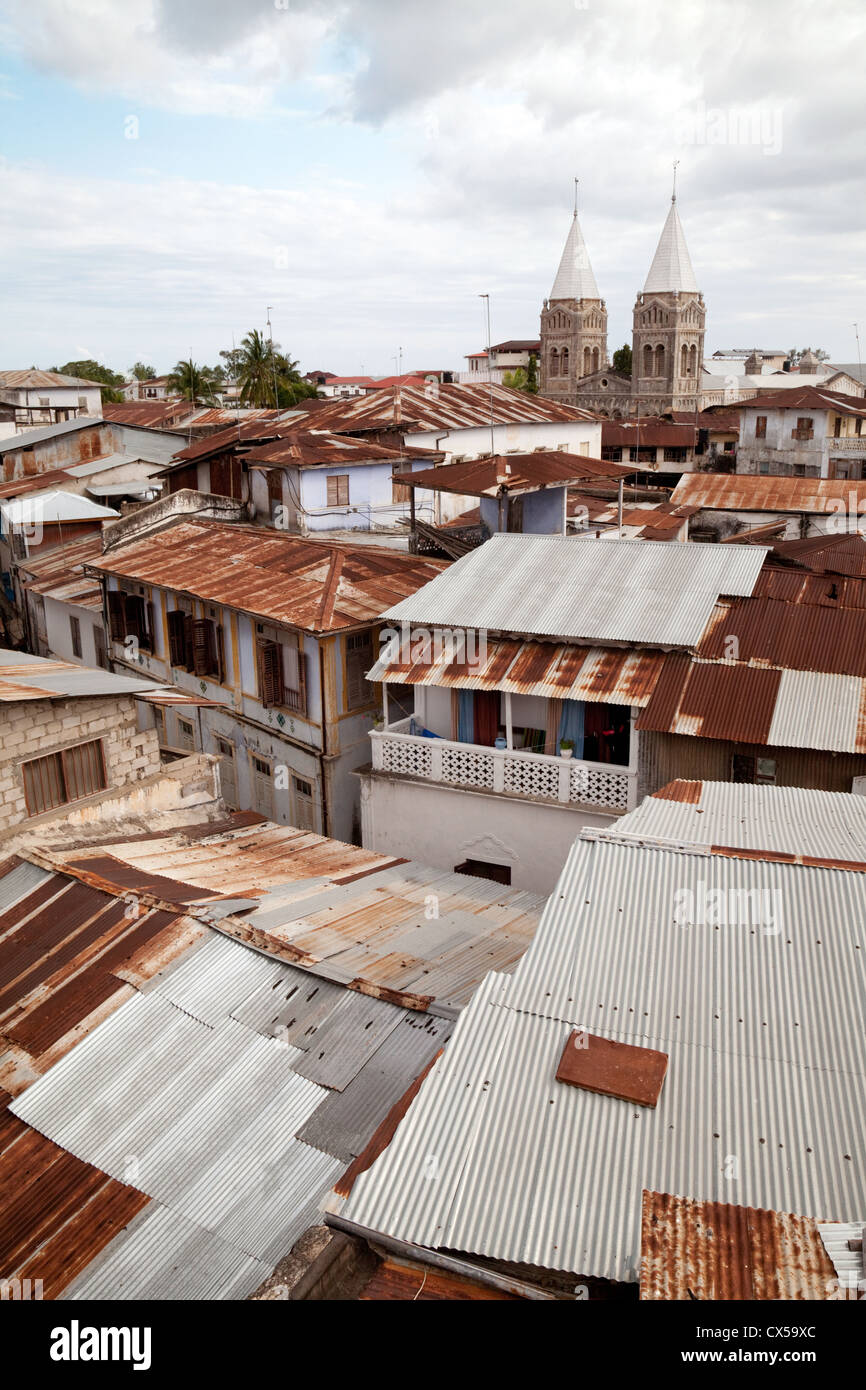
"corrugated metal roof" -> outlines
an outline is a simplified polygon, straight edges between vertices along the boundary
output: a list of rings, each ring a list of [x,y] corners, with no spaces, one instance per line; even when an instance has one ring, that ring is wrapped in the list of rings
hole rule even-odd
[[[857,1296],[856,1291],[862,1296],[866,1291],[866,1258],[864,1254],[863,1241],[866,1234],[866,1221],[859,1220],[849,1223],[820,1223],[818,1227],[823,1244],[832,1263],[841,1288],[849,1298]],[[850,1249],[850,1243],[859,1240],[860,1248]]]
[[[811,537],[788,541],[779,541],[773,547],[773,556],[786,562],[792,562],[822,574],[837,574],[866,577],[866,539],[859,533],[847,533]]]
[[[180,591],[280,623],[312,632],[331,632],[374,621],[385,607],[413,592],[442,571],[445,562],[423,559],[386,548],[305,539],[257,527],[198,520],[180,522],[161,532],[116,548],[92,564],[93,569],[167,589]]]
[[[259,899],[256,910],[219,919],[222,932],[282,959],[367,994],[398,998],[407,1007],[450,1011],[462,1006],[487,969],[507,970],[515,964],[535,932],[543,900],[539,896],[481,880],[375,854],[309,833],[265,822],[244,829],[193,839],[180,832],[150,840],[131,839],[91,845],[75,855],[75,872],[85,872],[91,864],[101,883],[116,881],[118,894],[146,886],[159,899],[158,879],[187,885],[186,898],[195,893]],[[429,896],[436,897],[438,916],[428,920]]]
[[[797,856],[866,865],[866,797],[813,789],[707,781],[676,781],[643,800],[637,808],[618,820],[612,834],[616,837],[627,836]]]
[[[286,425],[280,428],[279,437],[269,443],[256,445],[243,454],[248,464],[262,463],[277,466],[309,467],[351,465],[382,461],[394,464],[412,458],[421,458],[431,461],[442,457],[441,453],[402,447],[398,448],[387,447],[371,441],[325,431],[293,428]]]
[[[41,554],[19,561],[19,570],[32,577],[25,584],[26,589],[58,601],[102,611],[102,595],[99,583],[84,576],[82,567],[102,554],[102,533],[94,533]]]
[[[632,476],[634,469],[568,452],[540,450],[532,453],[497,455],[461,463],[452,463],[414,472],[408,471],[398,475],[398,480],[413,486],[469,496],[494,497],[501,495],[518,495],[548,487],[563,487],[573,483]]]
[[[90,668],[56,659],[42,658],[10,649],[0,648],[0,701],[10,701],[40,699],[56,699],[97,696],[121,696],[134,694],[154,689],[153,682],[117,675],[101,669]]]
[[[713,474],[695,472],[683,474],[672,495],[672,503],[695,505],[705,509],[769,512],[806,512],[818,514],[839,514],[841,504],[853,515],[866,514],[866,481],[836,480],[775,475],[731,474]]]
[[[87,429],[97,432],[102,436],[103,419],[87,416],[83,416],[72,420],[60,422],[37,429],[23,431],[18,434],[0,440],[0,455],[10,452],[26,451],[35,445],[65,434]]]
[[[699,661],[680,654],[668,656],[648,703],[638,718],[636,729],[783,747],[798,747],[854,753],[866,752],[866,680],[857,677],[810,671],[781,670],[778,666],[748,665],[744,663]]]
[[[833,1266],[822,1243],[817,1222],[811,1218],[717,1202],[701,1202],[646,1190],[643,1194],[641,1245],[640,1298],[652,1300],[748,1300],[752,1301],[819,1300],[828,1298],[835,1285]]]
[[[482,628],[490,631],[597,641],[628,641],[658,645],[691,646],[699,640],[720,595],[746,595],[751,593],[766,552],[756,547],[724,547],[686,544],[674,545],[638,540],[611,540],[602,547],[571,538],[499,534],[458,561],[411,596],[385,612],[386,619],[435,626]]]
[[[720,660],[734,651],[738,662],[800,670],[866,677],[866,609],[841,607],[817,603],[788,602],[770,598],[752,598],[728,600],[718,604],[696,649],[697,656]]]
[[[435,651],[430,650],[431,661],[411,660],[411,646],[406,645],[406,661],[381,658],[368,673],[369,681],[440,686],[451,688],[495,690],[551,698],[581,700],[644,706],[649,700],[664,663],[664,653],[512,640],[490,640],[477,663],[449,659],[449,652],[444,644],[437,660]]]
[[[497,384],[436,384],[423,387],[393,386],[349,400],[338,400],[315,412],[315,428],[351,433],[367,430],[399,430],[405,433],[444,431],[490,426],[492,412],[494,424],[547,423],[594,421],[598,418],[591,412]]]
[[[118,519],[119,513],[79,494],[52,489],[35,492],[0,503],[0,511],[8,527],[45,525],[73,521],[98,521],[106,518],[114,520]]]
[[[357,1180],[342,1214],[362,1226],[420,1244],[624,1282],[637,1282],[642,1189],[671,1192],[703,1201],[728,1201],[734,1189],[741,1205],[851,1220],[865,1208],[866,1174],[858,1160],[866,1144],[866,1066],[864,1062],[866,881],[862,874],[606,842],[586,835],[574,847],[533,942],[511,980],[492,973],[479,988],[384,1154]],[[555,1082],[556,1067],[571,1030],[582,1026],[605,1037],[666,1052],[670,1063],[657,1108],[649,1109]],[[724,924],[713,924],[712,905],[721,903]]]
[[[52,371],[31,368],[22,370],[0,370],[0,389],[17,389],[93,387],[99,389],[101,384],[90,380]]]

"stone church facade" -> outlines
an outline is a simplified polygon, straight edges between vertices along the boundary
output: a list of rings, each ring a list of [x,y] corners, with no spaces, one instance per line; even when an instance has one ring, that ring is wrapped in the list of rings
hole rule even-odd
[[[638,293],[633,313],[633,364],[630,378],[612,370],[607,353],[607,310],[600,296],[577,217],[575,212],[553,288],[541,314],[540,392],[551,399],[587,408],[615,418],[700,408],[706,314],[706,308],[693,271],[674,197],[643,290]]]

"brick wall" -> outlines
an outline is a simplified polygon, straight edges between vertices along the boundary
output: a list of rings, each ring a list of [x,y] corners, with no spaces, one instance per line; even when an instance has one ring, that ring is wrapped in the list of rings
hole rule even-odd
[[[156,730],[137,731],[135,699],[131,696],[105,696],[74,699],[39,700],[3,703],[0,707],[0,831],[5,831],[28,817],[21,764],[29,758],[43,756],[78,743],[98,739],[102,741],[107,782],[110,788],[119,788],[137,782],[161,770]]]

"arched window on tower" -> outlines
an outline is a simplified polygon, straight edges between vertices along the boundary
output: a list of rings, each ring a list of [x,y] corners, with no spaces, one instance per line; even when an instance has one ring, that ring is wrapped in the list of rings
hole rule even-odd
[[[583,358],[583,375],[588,376],[592,370],[591,355],[590,349],[587,345],[584,349]]]
[[[692,344],[690,350],[690,373],[693,377],[697,377],[698,373],[698,351],[697,344]]]
[[[562,349],[560,360],[560,371],[562,375],[567,377],[569,374],[569,349],[566,347]]]
[[[597,372],[600,367],[600,350],[597,346],[593,348],[592,357],[592,368],[593,372]]]
[[[651,345],[645,344],[643,351],[643,375],[650,377],[653,375],[653,349]]]
[[[685,377],[689,375],[689,349],[687,344],[683,344],[681,350],[681,357],[680,376]]]
[[[665,373],[665,351],[663,345],[657,345],[655,355],[655,375],[658,377],[663,377]]]
[[[559,375],[560,368],[559,365],[559,353],[557,348],[552,348],[550,355],[550,376],[555,377]]]

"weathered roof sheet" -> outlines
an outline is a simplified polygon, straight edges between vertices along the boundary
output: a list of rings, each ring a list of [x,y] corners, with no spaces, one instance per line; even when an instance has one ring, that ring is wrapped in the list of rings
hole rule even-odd
[[[704,1202],[646,1190],[643,1194],[641,1241],[640,1298],[646,1300],[738,1300],[763,1301],[828,1299],[836,1288],[834,1270],[821,1239],[818,1223],[811,1218],[718,1202]]]
[[[637,729],[783,747],[799,747],[841,752],[866,752],[866,680],[860,677],[815,671],[782,670],[778,665],[759,665],[721,661],[692,660],[684,655],[669,655],[649,702],[637,720]]]
[[[363,439],[324,431],[305,429],[279,433],[280,437],[268,443],[255,445],[243,454],[249,464],[268,464],[274,466],[293,466],[302,468],[384,462],[394,464],[406,459],[415,458],[434,460],[443,456],[438,452],[404,447],[396,449]]]
[[[104,403],[102,410],[103,418],[110,422],[145,428],[172,428],[182,421],[188,424],[188,419],[195,411],[195,407],[188,401],[166,401],[132,401],[120,403]]]
[[[83,521],[117,520],[119,515],[117,511],[97,503],[82,495],[55,489],[47,489],[21,496],[0,503],[0,511],[8,527]]]
[[[415,486],[464,495],[495,497],[501,494],[516,495],[549,487],[563,487],[573,483],[591,481],[601,478],[606,481],[631,476],[634,470],[600,460],[560,451],[536,451],[531,453],[508,455],[497,455],[462,463],[452,463],[433,468],[400,474],[399,481]]]
[[[769,512],[805,512],[831,515],[840,513],[840,502],[854,516],[866,513],[866,481],[837,481],[828,479],[773,475],[687,473],[682,476],[670,498],[676,504],[694,505],[706,509]]]
[[[155,684],[151,681],[116,675],[110,672],[54,659],[43,658],[13,650],[0,648],[0,702],[39,699],[57,699],[90,696],[122,696],[152,690]]]
[[[616,539],[602,546],[574,538],[497,534],[384,615],[390,620],[434,626],[485,628],[490,631],[604,642],[627,641],[658,645],[688,646],[698,641],[720,594],[750,594],[766,553],[751,547],[724,547]]]
[[[44,554],[40,553],[18,562],[23,576],[30,576],[24,586],[27,590],[58,601],[102,612],[102,591],[98,582],[84,575],[83,567],[102,555],[102,533],[94,533],[53,549]]]
[[[768,389],[747,400],[737,401],[738,410],[783,409],[804,409],[822,411],[831,410],[844,415],[866,416],[866,401],[861,397],[811,385],[798,386],[795,378],[789,378],[789,387],[774,390],[770,384],[775,379],[768,377]]]
[[[669,1191],[701,1201],[724,1202],[732,1191],[725,1156],[738,1156],[737,1197],[744,1206],[851,1220],[864,1210],[866,1174],[858,1159],[866,1143],[866,1071],[864,1043],[866,879],[863,874],[609,842],[586,834],[574,847],[532,945],[509,980],[492,973],[478,990],[385,1152],[355,1183],[342,1215],[366,1228],[418,1244],[617,1281],[638,1281],[642,1190]],[[556,1082],[554,1072],[573,1028],[666,1052],[670,1066],[654,1110]],[[715,924],[712,904],[725,903],[723,925]]]
[[[648,702],[665,660],[661,652],[579,647],[575,645],[501,640],[488,641],[476,664],[452,656],[444,645],[440,653],[429,651],[430,660],[413,660],[410,649],[390,656],[386,650],[368,674],[369,681],[442,686],[448,688],[494,690],[527,695],[643,706]]]
[[[660,789],[617,822],[614,834],[752,851],[866,866],[866,796],[811,789],[735,783],[679,780]]]
[[[174,455],[174,463],[188,462],[234,449],[238,445],[271,439],[279,436],[280,411],[260,411],[251,419],[235,419],[231,413],[227,412],[232,423],[226,423],[226,427],[192,443]]]
[[[116,548],[93,564],[93,569],[167,589],[177,590],[267,619],[312,632],[337,631],[374,621],[384,609],[439,574],[446,563],[369,545],[304,539],[275,530],[200,520],[180,522],[158,533]]]
[[[866,577],[866,538],[858,532],[810,537],[787,541],[779,541],[773,544],[773,559],[802,566],[818,574],[827,574]]]
[[[338,400],[316,412],[315,427],[349,433],[367,430],[401,430],[405,433],[457,430],[469,427],[488,427],[491,423],[491,409],[494,424],[558,423],[597,419],[595,415],[588,411],[556,403],[545,398],[496,384],[433,384],[423,388],[398,386],[377,390],[351,400]]]
[[[57,372],[32,368],[23,370],[0,370],[0,389],[30,389],[68,387],[93,387],[100,388],[101,384],[88,379],[67,375]]]

